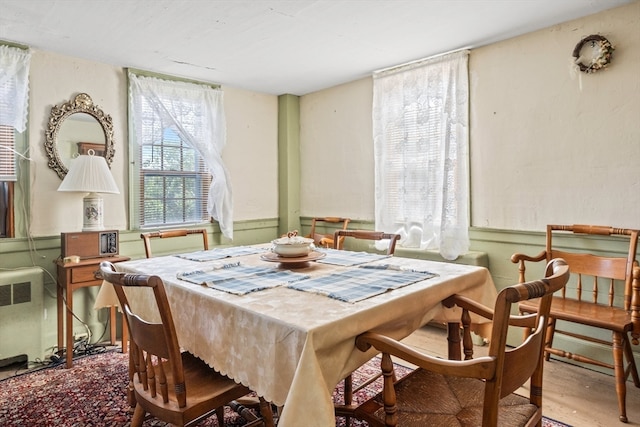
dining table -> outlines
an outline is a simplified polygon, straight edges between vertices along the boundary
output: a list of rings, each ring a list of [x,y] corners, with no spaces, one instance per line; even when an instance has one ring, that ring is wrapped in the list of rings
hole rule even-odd
[[[281,409],[278,419],[278,427],[335,427],[333,390],[340,381],[376,355],[375,349],[364,352],[355,347],[355,337],[366,331],[377,331],[398,339],[403,339],[430,321],[445,323],[460,320],[459,308],[445,308],[440,302],[453,294],[460,294],[493,308],[497,292],[489,271],[483,267],[357,252],[318,248],[302,258],[286,258],[275,254],[270,243],[254,245],[228,247],[121,262],[115,265],[118,271],[159,276],[165,285],[181,348],[200,358],[216,370],[242,384]],[[159,320],[152,294],[146,289],[125,289],[133,310]],[[115,294],[109,283],[104,283],[97,297],[96,307],[116,305]]]

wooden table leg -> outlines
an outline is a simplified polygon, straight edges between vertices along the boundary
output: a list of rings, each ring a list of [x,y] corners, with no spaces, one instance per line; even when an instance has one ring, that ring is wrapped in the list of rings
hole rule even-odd
[[[115,345],[116,343],[116,307],[114,306],[109,307],[110,313],[110,339],[111,345]]]
[[[448,358],[451,360],[461,360],[461,353],[460,344],[461,340],[460,333],[460,324],[456,322],[451,322],[447,324],[448,334],[447,338],[448,344]]]
[[[110,329],[111,345],[116,345],[117,331],[117,310],[116,306],[110,306]],[[123,312],[121,316],[122,326],[122,352],[126,354],[128,347],[128,330],[126,322],[125,314]]]
[[[62,350],[64,346],[64,314],[63,310],[65,309],[63,302],[64,296],[62,287],[58,282],[57,287],[57,339],[58,353]]]
[[[65,310],[66,316],[66,332],[65,336],[66,340],[66,367],[71,369],[73,362],[74,345],[73,330],[73,291],[71,286],[67,285],[66,288]]]

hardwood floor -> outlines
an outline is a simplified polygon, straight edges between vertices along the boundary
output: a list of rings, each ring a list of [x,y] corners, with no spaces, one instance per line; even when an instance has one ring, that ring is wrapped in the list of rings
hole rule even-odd
[[[625,424],[618,421],[618,411],[614,377],[556,360],[552,360],[545,365],[543,388],[543,414],[547,417],[578,427],[640,426],[640,389],[636,388],[632,381],[627,382],[627,415],[629,422]],[[415,347],[427,353],[446,357],[446,330],[431,326],[425,326],[408,337],[403,341],[407,344]],[[474,352],[481,354],[487,347],[475,347]],[[523,395],[529,390],[522,390]]]

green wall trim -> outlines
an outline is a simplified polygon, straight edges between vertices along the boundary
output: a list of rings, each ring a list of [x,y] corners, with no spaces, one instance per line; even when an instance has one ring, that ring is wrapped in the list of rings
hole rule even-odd
[[[284,234],[291,230],[300,230],[300,140],[299,133],[300,125],[299,96],[286,94],[278,97],[278,157],[279,183],[278,187],[279,199],[279,215],[280,219],[279,234]]]
[[[484,253],[488,259],[489,269],[498,289],[517,283],[518,267],[509,260],[514,252],[537,254],[544,248],[545,235],[544,231],[525,231],[501,230],[474,227],[470,230],[471,244],[470,257],[479,256],[471,264],[480,259],[485,262]],[[56,326],[55,317],[55,260],[60,254],[60,236],[49,237],[4,239],[0,240],[0,269],[12,269],[31,266],[39,266],[45,270],[45,310],[48,314],[48,319],[43,324],[43,341],[51,345],[55,345]],[[234,242],[223,241],[217,224],[210,224],[210,246],[229,245],[245,245],[268,242],[278,237],[282,226],[279,218],[264,218],[252,220],[234,222]],[[595,237],[577,237],[558,239],[559,243],[567,249],[587,248],[598,253],[618,254],[627,252],[624,240],[599,236]],[[94,336],[100,336],[108,318],[107,311],[97,313],[92,309],[97,287],[77,291],[80,303],[75,304],[76,310],[93,330]],[[611,353],[610,348],[559,336],[557,341],[569,351],[606,359]],[[139,230],[120,232],[120,254],[136,259],[145,257]],[[373,221],[355,220],[349,226],[354,229],[373,229]],[[311,217],[297,218],[304,234],[309,233]],[[432,259],[427,250],[422,253],[404,253],[400,250],[403,256],[413,255],[417,258]],[[533,277],[543,274],[543,262],[540,266],[527,268]],[[74,331],[84,332],[82,325],[74,323]],[[191,247],[184,246],[184,251],[197,250],[197,246]],[[521,337],[512,336],[509,340],[516,340]],[[604,368],[605,373],[612,373]]]

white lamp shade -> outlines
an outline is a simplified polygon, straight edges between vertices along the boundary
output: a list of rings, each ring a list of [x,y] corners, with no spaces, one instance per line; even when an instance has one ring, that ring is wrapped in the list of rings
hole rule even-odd
[[[89,155],[81,155],[72,160],[68,171],[57,191],[78,192],[89,193],[83,200],[83,231],[95,231],[104,229],[103,201],[98,193],[114,193],[118,194],[119,190],[108,167],[107,163],[104,157],[96,156],[90,151]]]
[[[111,173],[104,157],[93,155],[80,155],[72,160],[68,172],[57,190],[60,191],[94,193],[112,193],[119,194],[119,190]]]

